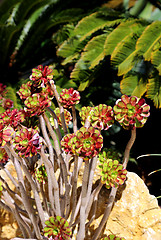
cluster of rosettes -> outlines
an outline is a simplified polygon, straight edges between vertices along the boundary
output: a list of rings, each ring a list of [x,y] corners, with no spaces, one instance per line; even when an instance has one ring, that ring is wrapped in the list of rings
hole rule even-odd
[[[9,158],[7,153],[4,148],[0,147],[0,167],[6,166],[5,165],[8,161]]]
[[[42,165],[36,168],[35,173],[34,173],[36,178],[39,183],[45,184],[47,181],[48,180],[47,175],[46,169],[44,164],[42,164]]]
[[[42,140],[38,133],[35,129],[29,128],[23,128],[17,131],[16,130],[15,136],[13,140],[13,145],[15,149],[19,156],[24,157],[31,157],[37,154],[37,153],[41,148],[42,144]]]
[[[50,106],[51,104],[51,100],[53,97],[53,92],[50,87],[50,83],[54,83],[52,79],[53,78],[52,71],[48,66],[44,67],[40,65],[32,70],[32,74],[30,77],[31,82],[30,80],[25,84],[23,84],[17,93],[24,102],[25,106],[26,106],[25,111],[29,112],[31,116],[38,115],[38,116],[42,114],[45,110],[45,108]]]
[[[108,235],[108,236],[101,239],[102,240],[124,240],[126,239],[122,237],[118,237],[114,234],[112,234]]]
[[[86,128],[87,127],[82,127],[74,134],[68,134],[62,139],[61,144],[65,152],[73,154],[83,158],[83,160],[88,160],[91,158],[95,157],[100,151],[103,145],[103,138],[99,130],[95,129],[94,127],[90,127]]]
[[[55,216],[57,217],[50,217],[49,220],[45,221],[46,226],[45,227],[43,231],[44,232],[44,236],[48,238],[48,239],[63,240],[67,240],[71,239],[71,236],[72,232],[67,221],[63,218],[59,216]]]
[[[24,111],[22,110],[12,109],[14,110],[7,109],[4,113],[0,114],[0,145],[3,146],[7,143],[5,142],[9,142],[11,141],[15,131],[17,129],[18,125],[22,123],[23,122],[25,118]]]
[[[141,99],[137,97],[133,96],[129,97],[126,95],[122,95],[121,99],[117,100],[116,104],[113,109],[114,110],[115,118],[125,129],[130,129],[139,128],[143,126],[147,120],[150,114],[149,112],[150,108],[150,106],[146,104],[144,99],[142,97]]]
[[[64,109],[64,116],[66,125],[68,126],[72,120],[72,117],[70,112],[66,109]],[[60,114],[60,109],[58,108],[57,107],[54,111],[57,117],[57,120],[60,127],[62,127],[61,119]],[[52,126],[55,127],[54,122],[53,116],[52,118],[51,116],[50,121]]]
[[[62,104],[64,108],[73,108],[71,107],[79,103],[80,99],[80,95],[78,91],[73,89],[74,88],[70,88],[68,89],[63,89],[61,93],[60,92],[60,96],[59,100],[61,104]]]
[[[6,87],[6,85],[3,85],[1,82],[0,85],[0,106],[4,108],[4,110],[9,109],[13,107],[13,101],[11,99],[7,98],[6,97],[7,92]]]
[[[87,121],[87,118],[90,123],[90,125],[94,127],[99,129],[100,130],[108,130],[110,126],[111,127],[114,122],[114,116],[113,111],[111,106],[107,106],[106,104],[99,104],[98,106],[94,107],[83,107],[80,112],[80,116],[82,120],[81,122],[84,126],[86,119]]]
[[[101,172],[100,171],[101,177],[101,179],[104,184],[106,184],[106,188],[108,189],[112,187],[118,187],[118,186],[123,184],[126,179],[127,170],[125,169],[124,168],[122,164],[120,164],[118,160],[116,160],[108,159],[105,151],[102,152],[104,153],[99,154],[99,163],[100,163],[98,167],[100,168]]]

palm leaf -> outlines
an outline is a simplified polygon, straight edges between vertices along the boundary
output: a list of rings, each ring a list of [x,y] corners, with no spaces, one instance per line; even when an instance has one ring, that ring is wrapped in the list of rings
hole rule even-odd
[[[147,86],[147,92],[146,96],[151,99],[153,100],[155,106],[158,108],[158,107],[161,108],[161,77],[159,76],[158,76],[154,78],[150,78],[148,83]]]
[[[125,75],[124,76],[120,84],[120,88],[122,93],[124,94],[140,97],[146,92],[147,88],[147,82],[139,75],[135,73],[136,74],[129,73]]]
[[[159,75],[161,75],[161,52],[159,48],[158,50],[157,50],[153,52],[152,52],[151,56],[151,60],[152,64],[156,67],[159,72]]]
[[[105,17],[101,17],[97,12],[85,17],[80,21],[79,21],[74,30],[71,37],[62,44],[58,49],[57,54],[62,57],[66,58],[72,55],[74,55],[82,50],[86,44],[88,40],[90,40],[91,35],[99,30],[103,29],[106,27],[111,27],[115,25],[116,23],[117,25],[120,23],[121,19],[114,20],[108,21],[107,20]]]
[[[160,47],[161,35],[161,22],[159,21],[155,21],[148,26],[147,26],[138,40],[136,45],[136,49],[140,50],[143,55],[145,60],[148,61],[150,61],[151,57],[151,54],[154,48],[155,48],[156,51],[156,46]]]
[[[91,39],[86,46],[83,51],[80,58],[77,62],[71,74],[71,78],[78,79],[76,80],[80,79],[80,76],[85,73],[85,71],[89,72],[91,70],[97,65],[101,62],[100,61],[104,59],[104,43],[107,36],[107,34],[102,34]]]
[[[145,22],[140,20],[132,19],[122,23],[115,28],[108,36],[105,43],[105,55],[111,55],[115,49],[115,48],[125,37],[131,33],[135,33],[139,32],[144,28]]]
[[[132,69],[136,62],[136,57],[137,59],[139,55],[139,51],[135,49],[136,42],[138,38],[138,35],[131,33],[131,34],[126,36],[116,47],[111,56],[111,61],[113,65],[118,66],[118,74],[119,76],[125,74]]]

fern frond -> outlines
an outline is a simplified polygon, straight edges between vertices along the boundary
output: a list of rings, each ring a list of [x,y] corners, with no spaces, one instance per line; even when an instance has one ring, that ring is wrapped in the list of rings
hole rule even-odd
[[[141,31],[141,30],[143,31],[145,23],[140,20],[133,19],[131,20],[130,20],[123,22],[114,29],[108,36],[105,43],[105,55],[111,55],[115,49],[116,46],[126,37],[130,34],[133,33],[137,33]]]
[[[153,100],[154,104],[157,108],[161,108],[161,77],[159,76],[158,76],[154,78],[150,78],[148,83],[147,86],[147,92],[146,96],[152,100]]]
[[[143,56],[146,61],[150,61],[151,57],[151,54],[154,48],[155,48],[156,51],[156,46],[160,46],[161,38],[161,22],[159,21],[155,21],[148,26],[147,26],[138,40],[136,44],[136,49],[140,50],[143,55]]]
[[[151,56],[151,60],[152,64],[156,67],[159,72],[159,75],[161,75],[161,50],[159,49],[157,50],[153,52],[152,52]]]
[[[119,76],[125,74],[132,69],[136,61],[135,61],[137,56],[139,56],[139,51],[137,50],[135,50],[135,45],[138,38],[138,35],[131,33],[131,34],[126,36],[116,47],[111,56],[111,61],[113,65],[118,66],[118,74]]]
[[[16,89],[12,88],[11,86],[7,86],[6,88],[7,92],[6,97],[7,98],[12,100],[14,104],[14,108],[19,108],[18,101],[17,100]]]
[[[126,73],[120,83],[120,88],[122,93],[124,94],[131,95],[139,97],[143,96],[144,92],[145,93],[147,89],[147,83],[143,78],[143,77],[138,74],[134,73],[136,74],[128,73],[127,75]]]

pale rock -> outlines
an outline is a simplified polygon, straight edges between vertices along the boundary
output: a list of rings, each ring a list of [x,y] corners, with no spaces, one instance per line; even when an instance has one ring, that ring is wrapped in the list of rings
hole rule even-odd
[[[113,233],[120,237],[124,237],[127,240],[161,240],[161,210],[158,205],[157,199],[152,195],[150,195],[148,189],[141,178],[136,174],[129,171],[127,175],[127,180],[125,184],[119,194],[117,194],[116,201],[106,225],[102,236],[104,236]],[[98,204],[98,210],[95,222],[91,227],[91,231],[88,235],[86,239],[90,239],[92,235],[93,230],[96,229],[100,222],[104,211],[105,211],[107,199],[108,199],[109,191],[103,188],[100,194]]]

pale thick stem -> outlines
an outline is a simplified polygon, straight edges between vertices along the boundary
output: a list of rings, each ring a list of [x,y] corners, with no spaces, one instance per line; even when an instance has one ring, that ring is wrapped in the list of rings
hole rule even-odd
[[[68,184],[68,180],[67,175],[68,177],[67,171],[67,167],[65,162],[62,156],[61,150],[55,133],[53,130],[51,125],[46,115],[44,113],[44,118],[46,123],[51,136],[54,142],[54,146],[56,153],[61,165],[63,177],[63,181],[65,184],[65,209],[66,211],[65,216],[67,217],[68,214],[70,210],[70,197],[69,199],[70,187],[71,189],[69,182]]]
[[[129,160],[130,151],[135,141],[136,137],[136,128],[132,130],[131,131],[131,137],[125,149],[123,161],[123,167],[126,168]]]
[[[6,174],[10,179],[17,189],[18,189],[18,184],[15,179],[10,173],[8,170],[9,169],[4,168],[3,170],[4,170]]]
[[[84,240],[85,236],[85,230],[86,216],[85,212],[86,204],[87,188],[88,181],[89,165],[89,161],[85,161],[85,165],[84,169],[82,185],[82,195],[81,200],[80,217],[80,226],[77,237],[77,240]]]
[[[54,93],[56,99],[60,110],[60,116],[63,129],[65,135],[68,133],[67,126],[65,122],[64,111],[64,109],[61,105],[59,101],[59,95],[56,89],[56,86],[55,85],[51,85],[51,89]]]
[[[39,117],[41,128],[43,135],[48,147],[49,151],[50,160],[52,163],[54,168],[54,154],[53,147],[51,143],[50,139],[47,133],[45,122],[45,121],[42,115],[39,116]]]
[[[76,133],[77,131],[77,120],[75,107],[73,104],[72,109],[73,123],[73,132]]]
[[[101,232],[109,217],[111,210],[113,206],[117,191],[118,188],[112,187],[109,197],[107,206],[103,217],[98,228],[97,229],[92,239],[93,240],[99,239],[98,238]],[[125,149],[124,157],[123,162],[123,167],[126,168],[127,164],[129,159],[130,151],[135,141],[136,137],[136,128],[132,130],[131,131],[131,137]]]
[[[54,127],[56,131],[57,135],[59,139],[60,142],[62,138],[58,123],[57,117],[55,113],[51,108],[47,107],[47,109],[51,114],[54,120]]]
[[[49,198],[51,202],[51,206],[52,206],[54,212],[55,210],[56,214],[56,215],[61,216],[60,204],[59,189],[58,183],[56,179],[53,167],[50,161],[49,161],[47,156],[45,155],[43,147],[42,147],[41,151],[41,155],[45,165],[47,171],[49,186]],[[53,202],[52,187],[54,190],[54,200]],[[55,201],[55,209],[53,205],[54,204]]]
[[[78,171],[78,156],[75,156],[74,159],[74,166],[72,184],[72,211],[71,215],[70,222],[69,224],[71,225],[74,219],[74,215],[76,207],[77,201],[77,187]]]
[[[96,231],[93,237],[92,236],[92,240],[94,240],[98,239],[99,236],[103,228],[106,223],[111,211],[115,198],[117,190],[118,189],[113,187],[111,190],[108,201],[106,209],[103,217],[99,225],[99,226]]]
[[[95,157],[92,159],[91,160],[89,172],[88,188],[87,192],[86,203],[86,209],[90,198],[91,193],[93,184],[94,173],[97,165],[97,157]]]

